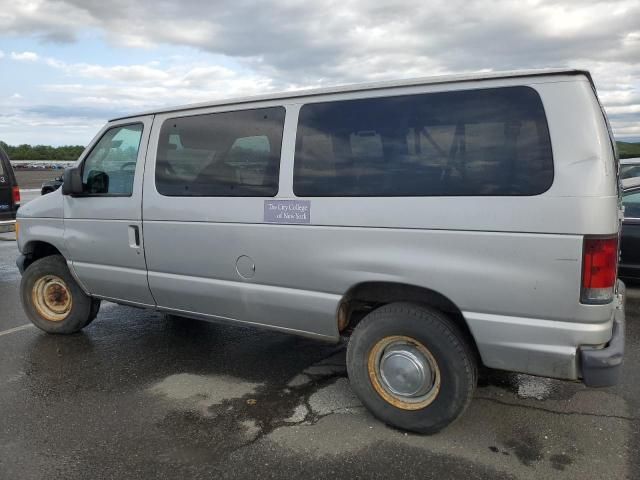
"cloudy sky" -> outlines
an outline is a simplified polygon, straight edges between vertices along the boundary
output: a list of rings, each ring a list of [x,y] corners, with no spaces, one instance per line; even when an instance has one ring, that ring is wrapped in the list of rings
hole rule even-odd
[[[405,0],[401,1],[351,0],[279,0],[252,2],[241,0],[0,0],[0,138],[8,143],[86,144],[109,117],[159,106],[180,104],[226,97],[308,87],[474,71],[567,66],[590,69],[618,138],[640,141],[640,1],[542,0]]]

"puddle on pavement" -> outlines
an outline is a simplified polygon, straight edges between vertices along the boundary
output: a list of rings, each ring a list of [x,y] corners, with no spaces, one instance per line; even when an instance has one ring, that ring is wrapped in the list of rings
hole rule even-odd
[[[343,349],[331,356],[311,365],[286,382],[271,384],[251,383],[238,378],[223,376],[203,376],[184,373],[170,376],[148,389],[148,393],[166,400],[171,407],[157,423],[158,427],[175,437],[187,439],[196,449],[192,451],[228,453],[253,444],[265,437],[291,452],[309,455],[309,446],[300,444],[299,429],[313,425],[316,436],[333,431],[339,426],[348,430],[372,432],[388,428],[370,416],[352,415],[366,411],[348,384]],[[549,379],[497,371],[484,371],[479,382],[479,388],[496,387],[505,390],[522,399],[546,400],[573,397],[581,386]],[[512,457],[528,468],[544,464],[559,472],[569,468],[575,460],[563,451],[552,453],[545,450],[542,439],[522,429],[490,446],[489,450],[502,457]],[[315,453],[319,455],[344,454],[348,449],[343,443],[332,448],[333,442],[325,442],[320,445],[314,444]],[[372,434],[359,435],[360,440],[351,445],[353,452],[369,447],[377,436]]]
[[[225,401],[242,397],[253,393],[261,384],[246,382],[236,378],[222,375],[205,376],[184,373],[171,375],[149,389],[150,393],[162,396],[176,403],[179,409],[190,410],[197,410],[206,415],[208,410],[211,406],[221,404]]]
[[[170,410],[159,423],[160,428],[174,430],[181,423],[189,425],[188,428],[199,432],[206,423],[217,430],[237,432],[237,438],[228,440],[227,449],[233,449],[251,443],[281,427],[289,427],[295,425],[312,425],[328,415],[350,413],[364,408],[349,386],[344,361],[344,350],[310,366],[286,384],[271,385],[248,382],[238,378],[220,375],[207,376],[184,373],[171,375],[147,389],[147,393],[165,400]]]
[[[544,459],[543,448],[539,440],[535,436],[525,433],[520,434],[504,442],[505,447],[514,453],[514,454],[524,466],[531,466],[535,463],[542,461]]]
[[[578,383],[568,382],[547,378],[496,370],[484,369],[480,373],[478,381],[478,388],[482,388],[494,386],[512,393],[520,399],[532,399],[541,401],[548,400],[566,400],[571,398],[579,391],[585,388]]]
[[[564,451],[560,453],[552,453],[549,448],[545,443],[549,443],[549,439],[547,435],[535,434],[524,427],[518,427],[514,429],[513,434],[502,441],[500,447],[495,445],[489,446],[489,450],[494,453],[508,456],[513,455],[519,460],[521,464],[527,467],[534,467],[543,463],[550,466],[554,470],[563,471],[569,467],[575,462],[574,458]],[[578,454],[579,449],[574,445],[569,445],[568,450],[574,455]]]
[[[284,384],[265,384],[248,382],[238,378],[221,375],[205,376],[185,373],[172,375],[149,388],[147,392],[167,400],[173,410],[178,411],[196,413],[215,422],[234,422],[245,441],[253,441],[279,428],[297,425],[312,425],[328,415],[354,413],[365,409],[350,387],[347,377],[345,362],[345,349],[342,348],[330,356],[309,366]],[[512,393],[519,398],[541,400],[567,398],[572,397],[579,386],[549,379],[485,369],[480,377],[479,388],[494,386]],[[527,452],[513,444],[516,455],[526,458]]]

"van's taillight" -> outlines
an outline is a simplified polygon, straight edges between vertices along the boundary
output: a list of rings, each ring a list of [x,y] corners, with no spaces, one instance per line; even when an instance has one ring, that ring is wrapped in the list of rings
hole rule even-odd
[[[13,188],[12,186],[12,195],[14,204],[18,205],[19,204],[20,204],[21,197],[20,196],[20,191],[18,186],[14,186]]]
[[[595,238],[585,237],[583,249],[583,265],[581,299],[581,303],[592,304],[602,304],[609,303],[613,299],[617,270],[618,248],[618,236],[606,238]]]

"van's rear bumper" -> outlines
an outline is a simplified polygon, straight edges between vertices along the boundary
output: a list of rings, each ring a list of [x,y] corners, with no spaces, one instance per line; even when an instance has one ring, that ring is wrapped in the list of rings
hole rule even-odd
[[[483,363],[486,367],[539,376],[568,380],[581,381],[590,386],[607,386],[615,384],[620,375],[624,345],[625,314],[624,309],[625,288],[623,282],[618,282],[617,295],[612,304],[594,307],[603,310],[609,310],[609,320],[602,322],[571,322],[479,313],[463,311],[464,316],[475,340]]]
[[[625,287],[622,282],[618,282],[618,305],[615,311],[612,333],[612,337],[608,344],[603,348],[583,347],[579,347],[582,378],[584,384],[591,387],[604,387],[616,385],[619,381],[621,376],[624,354],[625,332]]]
[[[14,218],[13,220],[0,220],[0,233],[11,232],[15,231],[15,226],[16,222]]]

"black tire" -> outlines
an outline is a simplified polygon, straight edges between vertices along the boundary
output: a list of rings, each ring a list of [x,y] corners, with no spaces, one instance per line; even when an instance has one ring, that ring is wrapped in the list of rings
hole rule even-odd
[[[349,341],[347,352],[347,370],[352,388],[363,403],[377,418],[390,425],[405,430],[426,434],[433,434],[450,424],[462,414],[469,404],[477,383],[477,362],[475,354],[461,330],[440,311],[409,303],[392,303],[379,308],[367,315],[356,327]],[[376,374],[370,374],[371,368],[370,355],[374,358],[377,346],[393,337],[408,337],[415,340],[430,353],[437,367],[439,388],[430,389],[427,400],[403,409],[384,399],[383,394],[396,400],[377,379]],[[409,405],[401,401],[397,405]],[[423,407],[424,402],[430,402]]]
[[[60,255],[52,255],[34,261],[23,273],[20,286],[23,309],[33,324],[45,332],[55,334],[71,334],[79,331],[90,323],[97,314],[99,307],[99,301],[94,300],[83,292],[69,271],[65,259]],[[60,291],[59,281],[63,281],[63,298],[70,297],[69,309],[56,314],[56,321],[43,314],[43,309],[49,308],[36,305],[35,297],[39,297],[34,291],[34,287],[38,290],[36,285],[47,284],[46,279],[55,277],[56,287]]]

